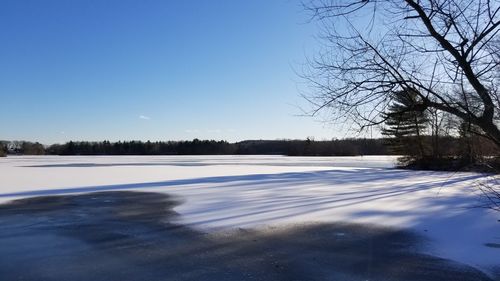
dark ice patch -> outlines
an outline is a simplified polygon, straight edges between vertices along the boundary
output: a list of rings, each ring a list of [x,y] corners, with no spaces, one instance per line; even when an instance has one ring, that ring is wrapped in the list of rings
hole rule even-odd
[[[0,275],[3,280],[346,280],[493,280],[473,267],[419,253],[424,238],[410,232],[374,226],[343,223],[300,225],[262,229],[241,229],[207,234],[177,223],[178,215],[173,209],[183,201],[165,194],[141,192],[115,191],[63,196],[37,197],[18,200],[0,206]]]

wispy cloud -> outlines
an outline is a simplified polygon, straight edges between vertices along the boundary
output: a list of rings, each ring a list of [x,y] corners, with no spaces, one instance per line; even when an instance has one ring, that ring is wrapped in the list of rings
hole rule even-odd
[[[143,115],[141,115],[140,114],[139,119],[146,120],[150,120],[151,118],[147,116]]]
[[[185,132],[188,133],[198,133],[201,132],[197,129],[186,129]]]

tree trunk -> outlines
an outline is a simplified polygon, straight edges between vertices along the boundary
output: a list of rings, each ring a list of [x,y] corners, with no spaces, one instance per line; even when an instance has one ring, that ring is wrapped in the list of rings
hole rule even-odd
[[[500,151],[500,130],[493,122],[481,120],[478,120],[476,123],[486,134],[490,140],[491,140],[495,143],[498,148],[498,151]]]

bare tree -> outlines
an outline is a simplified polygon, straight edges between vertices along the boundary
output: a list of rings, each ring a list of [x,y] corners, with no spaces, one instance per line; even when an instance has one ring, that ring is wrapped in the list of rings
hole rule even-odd
[[[305,96],[314,106],[312,114],[328,110],[334,119],[354,121],[361,129],[384,122],[384,114],[396,93],[411,92],[418,94],[420,103],[413,106],[412,110],[432,109],[451,114],[480,128],[475,133],[491,140],[500,147],[500,6],[500,1],[478,0],[312,0],[304,4],[323,28],[321,36],[324,47],[323,52],[311,60],[305,76],[312,85],[311,90]]]

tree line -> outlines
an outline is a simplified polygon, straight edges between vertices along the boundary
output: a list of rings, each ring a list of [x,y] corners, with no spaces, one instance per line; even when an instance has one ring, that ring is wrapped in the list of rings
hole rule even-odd
[[[224,141],[194,139],[189,141],[120,141],[116,142],[104,141],[72,141],[62,144],[56,144],[45,146],[37,142],[19,141],[0,141],[0,148],[1,154],[34,155],[260,155],[315,156],[348,156],[371,155],[414,155],[430,156],[436,153],[432,149],[438,150],[437,154],[443,157],[462,157],[464,151],[470,151],[484,155],[496,155],[495,147],[479,138],[464,138],[459,136],[443,135],[428,135],[422,130],[420,134],[415,134],[414,128],[410,128],[405,131],[398,130],[396,134],[388,128],[384,130],[388,137],[374,139],[356,138],[325,140],[318,141],[313,139],[299,140],[249,140],[232,143]],[[403,120],[397,126],[403,127]],[[393,132],[394,136],[388,136]]]
[[[42,144],[37,142],[21,141],[0,141],[0,157],[4,157],[8,154],[34,155],[42,155],[47,154],[47,147]]]
[[[206,140],[195,139],[188,141],[120,141],[116,142],[104,141],[72,141],[62,144],[56,144],[45,146],[37,142],[19,141],[2,141],[0,150],[3,155],[11,154],[24,155],[257,155],[261,154],[274,155],[303,156],[345,156],[368,155],[385,155],[390,153],[382,139],[348,139],[321,141],[316,141],[309,138],[305,140],[249,140],[232,143],[226,141]]]
[[[389,153],[381,139],[352,139],[321,141],[316,141],[311,139],[303,140],[250,140],[232,143],[226,141],[204,140],[195,139],[191,141],[158,141],[154,142],[148,141],[120,141],[116,142],[104,141],[100,142],[78,141],[71,141],[64,144],[56,144],[45,146],[37,142],[21,141],[1,141],[0,151],[4,154],[33,155],[229,155],[233,154],[248,155],[262,154],[300,156],[342,156],[365,155],[381,155]]]
[[[479,128],[469,120],[463,120],[451,114],[428,108],[415,107],[419,102],[420,97],[412,91],[398,92],[384,114],[385,122],[381,133],[386,136],[386,144],[392,152],[404,156],[399,159],[400,166],[411,168],[441,170],[462,170],[466,169],[477,170],[482,166],[488,170],[500,171],[500,152],[495,142],[488,138],[476,133]]]

